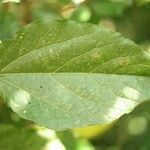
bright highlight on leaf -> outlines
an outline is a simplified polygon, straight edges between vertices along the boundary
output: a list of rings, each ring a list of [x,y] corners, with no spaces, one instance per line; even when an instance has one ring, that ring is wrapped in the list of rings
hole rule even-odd
[[[72,0],[75,4],[79,4],[85,1],[86,0]]]
[[[25,111],[26,105],[28,105],[30,102],[29,103],[30,99],[30,94],[25,91],[21,90],[23,91],[19,90],[21,91],[17,91],[16,94],[14,91],[14,95],[11,96],[9,101],[8,104],[12,109],[13,110],[16,112],[22,111],[21,112],[23,111],[23,113],[26,113],[26,109]]]
[[[28,119],[48,128],[56,130],[63,130],[71,128],[97,124],[107,124],[117,119],[124,114],[133,110],[137,105],[146,100],[150,99],[150,57],[147,57],[147,52],[143,50],[133,42],[124,38],[118,33],[104,29],[98,26],[86,23],[82,24],[66,20],[54,20],[47,22],[35,22],[25,27],[17,33],[16,39],[9,41],[3,41],[0,45],[0,95],[12,110],[24,119]]]
[[[19,3],[21,1],[19,0],[0,0],[0,3],[13,2]]]

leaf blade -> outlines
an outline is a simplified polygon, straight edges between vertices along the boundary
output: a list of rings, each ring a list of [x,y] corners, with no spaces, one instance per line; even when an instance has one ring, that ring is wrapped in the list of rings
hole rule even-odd
[[[94,124],[106,124],[118,118],[125,113],[129,112],[140,103],[150,98],[149,90],[150,88],[150,56],[149,52],[143,50],[133,42],[124,38],[118,33],[104,29],[94,25],[88,24],[81,24],[67,20],[54,20],[47,22],[36,22],[24,28],[18,32],[16,39],[9,41],[2,42],[0,49],[0,54],[2,54],[0,58],[0,95],[17,114],[26,119],[31,120],[44,126],[57,130],[62,130],[75,127],[79,127]]]
[[[53,129],[58,130],[62,130],[66,129],[80,126],[84,126],[87,124],[98,124],[109,123],[124,114],[129,112],[136,106],[143,101],[148,99],[150,96],[149,90],[150,86],[148,83],[150,82],[150,78],[148,77],[117,75],[95,74],[64,73],[46,74],[21,74],[5,75],[1,75],[1,80],[5,80],[5,84],[0,88],[6,90],[1,93],[9,93],[9,95],[3,96],[11,108],[22,117],[39,123]],[[89,116],[91,115],[95,115],[90,120]],[[19,101],[19,96],[21,98]],[[67,124],[67,119],[69,120]]]

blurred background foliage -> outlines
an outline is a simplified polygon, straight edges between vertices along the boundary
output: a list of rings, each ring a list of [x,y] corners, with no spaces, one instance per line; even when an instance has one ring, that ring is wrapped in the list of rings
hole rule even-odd
[[[70,130],[62,132],[57,132],[34,125],[33,123],[20,118],[5,105],[0,98],[0,150],[21,150],[19,149],[28,150],[136,150],[150,150],[150,100],[138,106],[134,111],[127,115],[122,116],[121,118],[109,125],[95,126]],[[0,11],[0,40],[10,39],[15,37],[16,33],[21,27],[30,23],[36,20],[47,20],[57,18],[68,18],[78,22],[88,22],[122,33],[124,37],[130,38],[145,49],[150,51],[150,0],[71,0],[20,0],[10,0],[14,2],[7,2],[7,0],[1,0]]]

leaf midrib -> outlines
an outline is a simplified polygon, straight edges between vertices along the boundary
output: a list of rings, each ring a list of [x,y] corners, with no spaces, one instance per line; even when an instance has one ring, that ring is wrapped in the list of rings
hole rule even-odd
[[[75,90],[70,89],[67,87],[62,83],[56,79],[53,75],[53,73],[51,74],[47,73],[43,73],[51,77],[53,78],[51,79],[53,79],[59,84],[69,91],[70,91],[77,96],[78,96],[82,99],[85,99],[87,97],[84,97],[75,92],[73,91]],[[47,103],[47,102],[42,100],[37,96],[31,92],[29,92],[29,91],[25,89],[25,90],[21,87],[18,86],[13,83],[14,82],[8,81],[6,80],[1,77],[0,78],[0,79],[4,81],[9,84],[9,83],[15,87],[23,90],[26,91],[40,100]],[[90,80],[93,80],[92,81],[100,86],[102,85],[100,85],[96,82],[92,79],[94,78],[91,78],[90,74],[92,74],[90,73],[86,73],[87,77],[88,76]],[[133,100],[129,99],[127,99],[135,103],[138,103],[136,101],[132,99]],[[106,107],[110,108],[110,105],[107,105],[105,104]],[[111,75],[117,76],[119,75],[115,75],[113,74]],[[98,74],[96,73],[92,73],[93,74]],[[130,76],[128,75],[123,75],[126,76]],[[20,74],[24,74],[26,73],[22,73]],[[119,96],[121,95],[117,95],[115,96]],[[103,104],[101,101],[99,102]],[[96,104],[98,103],[93,102]],[[27,73],[30,74],[32,73]],[[84,74],[85,74],[85,73],[81,73]],[[3,75],[5,76],[4,73]],[[135,74],[134,76],[136,77]],[[17,74],[16,72],[15,74]],[[42,74],[41,72],[40,74]],[[108,75],[107,73],[106,75]],[[141,77],[143,77],[142,75]],[[124,98],[126,98],[125,96]],[[90,100],[89,98],[88,100]],[[58,107],[60,107],[59,105]]]

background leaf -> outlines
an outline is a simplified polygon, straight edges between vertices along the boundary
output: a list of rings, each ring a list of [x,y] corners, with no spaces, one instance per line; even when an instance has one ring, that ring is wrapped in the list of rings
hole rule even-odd
[[[34,149],[42,150],[45,145],[46,145],[47,141],[47,140],[41,137],[37,134],[35,129],[29,128],[19,128],[12,125],[0,125],[0,149],[3,150],[14,150],[18,149],[27,150],[36,150]]]
[[[142,4],[150,3],[150,0],[136,0],[139,5],[144,5]]]

